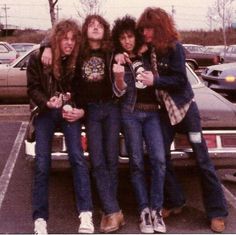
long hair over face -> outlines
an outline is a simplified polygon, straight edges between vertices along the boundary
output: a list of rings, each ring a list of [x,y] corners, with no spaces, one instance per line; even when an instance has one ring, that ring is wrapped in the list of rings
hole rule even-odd
[[[74,70],[81,40],[81,30],[78,24],[75,20],[69,19],[64,19],[55,24],[52,30],[51,37],[52,59],[53,57],[52,66],[53,74],[56,79],[60,79],[61,73],[62,75],[61,56],[60,44],[62,40],[65,36],[66,36],[68,32],[72,32],[75,40],[75,45],[71,55],[68,58],[66,66],[66,73],[68,74],[72,72]]]
[[[144,28],[153,28],[154,30],[154,36],[152,44],[161,52],[166,52],[169,48],[173,47],[173,42],[179,39],[179,35],[175,27],[175,25],[173,19],[167,12],[160,8],[151,7],[147,7],[141,15],[137,23],[137,27],[139,31],[143,32]]]
[[[134,53],[137,53],[140,48],[143,44],[143,37],[140,31],[136,30],[136,19],[131,16],[127,15],[122,18],[117,18],[119,19],[115,20],[114,25],[112,31],[112,37],[113,45],[118,52],[123,52],[123,49],[120,42],[120,37],[123,33],[127,33],[129,32],[133,33],[135,38],[135,42]]]
[[[93,20],[97,20],[104,28],[104,33],[103,38],[101,42],[101,50],[105,52],[106,51],[110,49],[110,26],[108,22],[101,16],[96,14],[91,14],[93,15],[89,15],[86,17],[82,27],[82,32],[83,38],[82,36],[81,51],[81,55],[84,60],[90,56],[90,48],[89,44],[88,33],[87,35],[89,25]]]

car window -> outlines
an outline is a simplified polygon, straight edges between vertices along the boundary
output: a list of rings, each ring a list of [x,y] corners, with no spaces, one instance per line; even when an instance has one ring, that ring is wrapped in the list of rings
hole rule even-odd
[[[0,45],[0,53],[7,53],[8,51],[8,50],[4,45]]]
[[[29,59],[31,54],[30,54],[25,57],[14,66],[14,67],[19,68],[23,67],[27,67]]]

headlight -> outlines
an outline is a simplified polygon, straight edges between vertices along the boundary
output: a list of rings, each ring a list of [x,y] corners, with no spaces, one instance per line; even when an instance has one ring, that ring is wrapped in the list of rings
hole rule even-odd
[[[229,75],[230,76],[226,76],[225,79],[226,82],[235,82],[236,79],[235,76]]]

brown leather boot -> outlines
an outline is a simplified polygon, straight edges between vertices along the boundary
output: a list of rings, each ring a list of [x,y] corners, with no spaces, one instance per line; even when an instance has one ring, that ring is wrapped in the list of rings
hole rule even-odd
[[[217,218],[213,218],[211,221],[211,229],[213,232],[222,233],[225,229],[225,223],[224,218],[216,217]]]
[[[103,212],[100,224],[100,232],[104,233],[102,232],[104,232],[107,221],[107,218],[105,214]]]
[[[113,232],[117,230],[122,226],[125,224],[123,213],[120,211],[118,212],[114,212],[116,213],[109,214],[105,216],[107,218],[103,221],[105,221],[105,223],[103,227],[103,231],[104,233],[108,233]]]

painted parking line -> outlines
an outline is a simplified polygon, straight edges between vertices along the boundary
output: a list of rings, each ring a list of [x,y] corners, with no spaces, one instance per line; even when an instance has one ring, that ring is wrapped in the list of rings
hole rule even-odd
[[[22,122],[14,143],[7,161],[0,178],[0,210],[6,193],[15,165],[22,143],[23,143],[25,134],[27,129],[28,123],[29,122]]]

